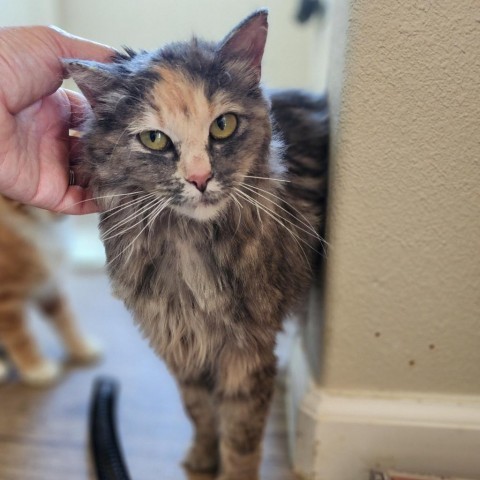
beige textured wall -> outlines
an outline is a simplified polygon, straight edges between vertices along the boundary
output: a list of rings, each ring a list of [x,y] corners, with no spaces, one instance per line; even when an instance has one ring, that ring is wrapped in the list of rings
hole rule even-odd
[[[328,257],[322,384],[329,389],[405,391],[480,395],[480,2],[476,0],[375,0],[338,0],[333,4],[335,25],[329,86],[333,116],[332,195],[330,205],[329,240],[332,246]]]

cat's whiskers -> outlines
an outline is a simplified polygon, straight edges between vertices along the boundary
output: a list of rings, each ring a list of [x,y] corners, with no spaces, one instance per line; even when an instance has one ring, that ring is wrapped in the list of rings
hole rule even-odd
[[[129,244],[122,251],[109,261],[106,265],[107,267],[119,257],[125,253],[129,249],[130,249],[145,230],[145,229],[149,227],[162,211],[172,202],[168,199],[162,203],[162,199],[157,200],[159,204],[148,214],[147,218],[151,217],[151,220],[146,224]],[[133,248],[132,248],[125,262],[126,263],[130,258],[133,252]]]
[[[156,197],[154,199],[149,201],[146,205],[143,205],[140,209],[135,211],[125,219],[123,221],[116,224],[105,232],[101,236],[102,241],[106,241],[124,234],[128,231],[134,228],[138,225],[144,221],[144,214],[151,211],[157,207],[158,202],[162,201]],[[116,233],[112,235],[108,235],[113,232],[114,232],[126,224],[127,224],[132,220],[133,221],[140,217],[140,220]]]
[[[253,206],[259,208],[290,234],[292,238],[298,246],[305,260],[305,262],[309,269],[311,269],[309,260],[304,248],[302,246],[300,242],[304,243],[310,248],[315,251],[316,251],[311,245],[304,240],[291,229],[286,226],[283,222],[284,219],[272,210],[262,205],[256,200],[246,193],[239,191],[243,198]]]
[[[100,221],[100,225],[115,215],[128,208],[132,208],[136,205],[144,201],[146,199],[142,197],[143,198],[136,198],[126,203],[122,203],[116,206],[104,211],[103,213],[108,213],[108,215],[102,215],[102,217]]]
[[[147,239],[148,240],[147,245],[148,245],[147,250],[149,254],[150,259],[153,261],[150,250],[150,246],[152,245],[151,236],[153,231],[152,226],[155,222],[151,222],[149,223]],[[163,202],[163,205],[165,205],[165,209],[172,201],[172,199],[168,199]],[[170,219],[172,213],[172,209],[170,209],[169,218]],[[153,215],[155,215],[155,212],[153,212]],[[157,214],[155,218],[159,216]],[[164,209],[160,210],[163,211]]]
[[[141,191],[137,191],[135,192],[124,193],[118,194],[113,194],[98,196],[79,201],[69,205],[63,209],[58,212],[60,214],[65,212],[66,210],[78,205],[91,201],[94,201],[102,199],[108,199],[121,196],[125,196],[134,195],[140,193],[144,193]]]
[[[310,246],[306,241],[302,239],[299,235],[283,223],[285,219],[280,215],[272,209],[264,205],[263,205],[247,193],[242,191],[238,190],[238,193],[253,206],[257,209],[257,213],[260,209],[262,211],[274,220],[291,234],[294,238],[303,242],[308,246]]]
[[[305,215],[296,208],[290,203],[283,198],[265,189],[259,187],[255,185],[247,184],[243,182],[243,185],[256,190],[259,192],[262,192],[276,199],[281,201],[290,208],[302,218],[305,222],[301,222],[308,228],[312,230],[312,231],[316,236],[317,232]],[[287,213],[298,220],[298,218],[290,212],[284,208],[280,207]]]
[[[233,238],[235,237],[239,229],[241,222],[242,216],[242,212],[243,206],[233,192],[232,192],[228,195],[232,198],[236,205],[239,213],[239,220],[238,220],[236,229],[234,233]]]
[[[133,252],[133,246],[142,233],[148,228],[152,225],[152,224],[164,210],[169,206],[170,200],[167,200],[163,202],[159,201],[159,205],[150,212],[147,216],[147,218],[151,217],[150,218],[146,225],[142,228],[138,234],[127,246],[119,255],[120,255],[130,248],[130,252],[124,262],[128,262]]]
[[[284,217],[274,210],[262,204],[249,195],[248,195],[259,207],[267,210],[274,215],[283,222],[286,222],[291,225],[296,229],[294,230],[299,230],[319,240],[320,240],[319,235],[311,232],[301,227],[290,220]],[[296,234],[299,239],[311,248],[316,251],[312,246],[301,237],[297,234]],[[271,202],[276,206],[283,210],[277,203],[267,198],[265,199]],[[249,190],[254,194],[264,198],[264,196],[253,190]],[[246,185],[241,185],[244,187]],[[247,192],[243,192],[244,194]]]
[[[153,231],[152,230],[151,228],[155,220],[157,219],[161,212],[163,212],[170,204],[172,200],[168,199],[159,204],[159,209],[148,215],[152,218],[151,219],[148,223],[147,226],[149,228],[149,232]]]
[[[263,220],[260,214],[259,206],[257,202],[256,204],[256,208],[257,216],[261,225],[262,229],[263,232],[263,226],[264,228],[263,221]]]
[[[306,217],[289,203],[277,196],[263,189],[242,183],[240,183],[241,186],[254,193],[277,206],[278,208],[286,213],[295,219],[300,223],[305,226],[308,230],[303,229],[305,228],[300,227],[293,222],[287,219],[283,219],[293,225],[298,229],[315,238],[321,242],[324,241],[321,236],[317,233]],[[289,206],[305,220],[305,222],[303,221],[273,200],[267,197],[259,192],[263,192],[267,194],[271,195],[277,199],[282,201]]]
[[[124,210],[129,209],[133,209],[133,215],[135,215],[136,213],[135,206],[139,205],[146,201],[150,200],[155,196],[154,192],[149,194],[145,194],[126,203],[122,203],[106,211],[107,215],[102,216],[100,224],[104,223],[111,218]],[[124,219],[125,221],[132,216],[132,215]]]
[[[146,194],[129,201],[126,203],[121,203],[109,209],[102,212],[102,218],[99,223],[102,224],[110,218],[120,212],[128,208],[130,208],[139,203],[154,195],[154,193],[149,193],[151,194]]]
[[[248,178],[265,180],[272,181],[287,183],[291,183],[291,180],[273,178],[271,177],[265,177],[248,175],[244,175],[244,178]]]
[[[129,261],[134,250],[133,247],[134,243],[146,229],[147,231],[147,238],[148,238],[151,230],[151,226],[160,213],[166,208],[165,202],[159,202],[152,211],[151,210],[144,219],[147,223],[146,224],[139,233],[133,240],[130,245],[132,247],[125,261],[125,263]]]
[[[247,193],[235,188],[238,194],[254,207],[257,207],[274,220],[278,224],[284,228],[292,237],[297,244],[301,251],[305,259],[307,265],[309,265],[308,257],[306,254],[304,249],[300,243],[301,242],[308,246],[309,248],[318,253],[320,253],[291,229],[283,223],[284,218],[279,215],[273,210],[261,204]]]

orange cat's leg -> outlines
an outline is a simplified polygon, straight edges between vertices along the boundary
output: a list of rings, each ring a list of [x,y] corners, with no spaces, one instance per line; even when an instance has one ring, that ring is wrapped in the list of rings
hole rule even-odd
[[[60,368],[57,364],[46,359],[42,356],[34,339],[28,329],[21,302],[12,301],[5,301],[0,304],[0,341],[3,345],[10,359],[16,368],[22,380],[26,383],[33,385],[40,386],[52,383],[60,376]]]
[[[87,338],[81,334],[79,330],[66,300],[61,294],[58,293],[40,301],[39,302],[39,307],[54,326],[63,342],[71,360],[82,363],[89,363],[98,359],[100,355],[100,347],[92,340]]]
[[[9,370],[7,362],[4,359],[0,358],[0,383],[6,379],[8,378]]]

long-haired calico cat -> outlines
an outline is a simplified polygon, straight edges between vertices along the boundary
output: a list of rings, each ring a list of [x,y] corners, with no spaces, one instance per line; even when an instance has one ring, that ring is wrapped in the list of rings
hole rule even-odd
[[[57,276],[62,258],[62,250],[55,234],[55,225],[58,221],[59,216],[40,209],[24,206],[0,196],[0,345],[6,352],[7,358],[0,361],[0,379],[6,378],[8,371],[7,360],[15,366],[21,380],[32,385],[46,385],[57,379],[61,371],[60,366],[56,363],[43,357],[28,326],[26,315],[26,308],[30,302],[37,306],[57,330],[67,349],[71,359],[81,362],[89,362],[97,357],[98,351],[94,344],[84,338],[79,332],[64,296],[60,293]]]
[[[259,11],[247,18],[220,43],[209,43],[199,40],[172,44],[154,52],[118,54],[109,65],[69,59],[64,64],[93,106],[93,117],[87,121],[83,141],[85,170],[103,212],[100,223],[113,289],[132,312],[142,332],[175,375],[189,416],[195,425],[194,441],[184,463],[192,471],[218,471],[220,480],[257,480],[261,441],[273,389],[276,364],[274,345],[284,317],[304,296],[311,280],[314,260],[320,245],[318,233],[323,209],[325,154],[325,103],[300,94],[275,94],[272,107],[279,110],[276,121],[271,118],[271,104],[260,87],[261,62],[267,34],[267,12]],[[287,150],[272,132],[272,122],[286,128],[285,137],[296,136],[300,143]],[[296,111],[301,112],[296,123],[288,114]]]

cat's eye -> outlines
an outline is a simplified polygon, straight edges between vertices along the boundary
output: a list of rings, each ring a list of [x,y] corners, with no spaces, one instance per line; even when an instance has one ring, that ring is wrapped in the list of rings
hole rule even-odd
[[[225,139],[231,136],[235,131],[237,127],[238,121],[237,116],[232,113],[227,113],[218,117],[211,123],[210,128],[210,134],[213,138],[218,140]]]
[[[157,151],[161,151],[165,150],[170,146],[171,142],[170,138],[162,132],[158,130],[142,131],[138,137],[140,141],[143,145],[149,149]]]

